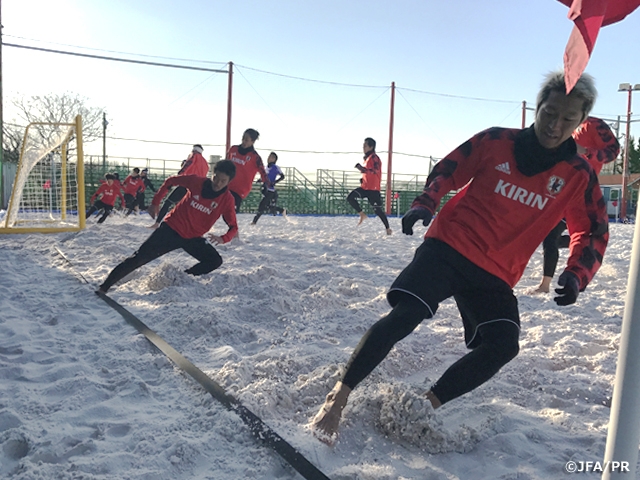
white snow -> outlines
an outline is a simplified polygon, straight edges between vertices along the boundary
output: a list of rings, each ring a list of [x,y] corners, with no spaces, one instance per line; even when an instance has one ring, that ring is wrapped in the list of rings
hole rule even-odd
[[[453,300],[444,302],[436,315],[395,347],[385,361],[353,393],[344,414],[338,442],[332,449],[316,440],[306,426],[317,411],[364,332],[388,310],[386,290],[422,241],[423,226],[411,237],[401,235],[399,218],[390,219],[394,234],[388,238],[380,221],[373,216],[356,228],[357,217],[262,217],[256,226],[249,226],[252,215],[239,215],[241,241],[218,247],[225,263],[214,273],[196,278],[182,272],[196,261],[182,251],[173,252],[139,269],[109,294],[266,422],[333,480],[480,479],[546,480],[564,477],[567,461],[603,461],[634,226],[611,224],[611,238],[602,268],[574,306],[556,307],[552,294],[537,296],[526,293],[540,281],[542,256],[539,249],[517,287],[523,329],[520,354],[486,384],[434,412],[427,411],[422,395],[447,367],[465,353],[461,322]],[[92,292],[96,284],[148,237],[151,220],[147,215],[110,218],[100,226],[92,219],[84,231],[72,234],[0,235],[0,477],[15,479],[213,479],[218,480],[302,478],[271,451],[257,443],[237,416],[227,411]],[[72,261],[73,269],[57,254],[56,246]],[[213,232],[223,234],[227,227],[220,221]],[[599,473],[581,474],[580,478],[601,478]],[[558,274],[568,253],[562,250]]]

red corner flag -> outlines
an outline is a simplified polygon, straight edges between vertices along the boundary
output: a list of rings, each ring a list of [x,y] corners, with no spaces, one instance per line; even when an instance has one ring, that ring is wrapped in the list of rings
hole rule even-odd
[[[622,20],[640,5],[640,0],[558,0],[569,7],[568,18],[574,21],[575,25],[571,34],[564,53],[564,65],[567,94],[572,90],[580,76],[585,69],[595,44],[601,26],[605,26]]]

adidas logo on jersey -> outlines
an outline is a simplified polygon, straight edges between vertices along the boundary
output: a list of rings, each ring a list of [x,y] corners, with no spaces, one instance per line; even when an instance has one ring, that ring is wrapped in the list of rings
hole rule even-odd
[[[502,172],[510,175],[510,167],[508,162],[506,162],[496,166],[495,169]]]
[[[497,193],[505,197],[531,207],[536,207],[540,210],[543,210],[549,198],[544,198],[540,195],[513,184],[504,181],[500,179],[497,184],[494,193]]]

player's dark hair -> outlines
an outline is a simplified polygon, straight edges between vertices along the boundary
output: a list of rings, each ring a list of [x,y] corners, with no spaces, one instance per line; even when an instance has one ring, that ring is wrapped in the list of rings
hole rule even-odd
[[[373,138],[367,137],[364,141],[366,144],[374,150],[375,150],[376,146],[376,142]]]
[[[115,180],[116,177],[112,174],[108,173],[105,175],[105,179],[108,180]]]
[[[245,130],[244,134],[246,134],[255,142],[259,137],[259,133],[257,130],[250,128],[246,130]]]
[[[215,164],[214,169],[214,173],[223,173],[227,175],[232,180],[235,176],[236,172],[236,168],[234,163],[230,160],[225,159],[220,161]]]
[[[136,173],[140,173],[140,169],[138,167],[134,167],[136,168],[133,168],[133,172]]]

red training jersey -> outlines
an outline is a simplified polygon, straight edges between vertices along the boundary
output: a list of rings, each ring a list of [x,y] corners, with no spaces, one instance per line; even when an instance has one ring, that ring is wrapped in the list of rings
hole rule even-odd
[[[601,264],[608,240],[608,219],[605,205],[595,173],[583,157],[576,154],[567,161],[561,161],[548,170],[531,176],[526,176],[517,169],[514,153],[514,140],[519,129],[490,128],[474,136],[439,162],[429,176],[423,194],[415,200],[412,206],[425,208],[425,204],[438,205],[445,193],[467,186],[444,206],[424,236],[433,237],[445,242],[475,264],[513,286],[518,282],[536,248],[553,228],[564,218],[571,236],[570,251],[566,269],[576,274],[582,290],[590,282]]]
[[[600,173],[604,165],[615,160],[620,152],[620,145],[617,139],[605,121],[596,117],[588,117],[574,132],[572,135],[576,143],[580,145],[586,149],[585,157],[597,174]]]
[[[188,239],[200,237],[209,231],[217,220],[222,216],[229,228],[227,232],[221,236],[224,243],[229,242],[238,232],[235,210],[235,202],[233,196],[227,191],[212,199],[202,197],[202,191],[204,183],[209,180],[207,178],[195,175],[176,175],[168,178],[154,196],[152,204],[157,206],[167,193],[170,187],[179,186],[187,188],[188,192],[169,214],[165,217],[164,222],[182,237]]]
[[[115,183],[112,186],[105,182],[98,189],[91,197],[90,202],[93,203],[95,198],[100,194],[100,201],[107,205],[111,206],[115,205],[116,198],[120,197],[122,204],[124,204],[124,200],[119,188],[118,188]]]
[[[129,194],[135,197],[140,190],[144,187],[143,180],[141,176],[135,176],[129,175],[124,181],[122,185],[124,189],[124,194]]]
[[[118,179],[114,179],[113,182],[114,182],[113,185],[120,191],[122,191],[123,187],[121,183]],[[101,184],[105,184],[107,183],[105,179],[101,179],[100,182]]]
[[[178,174],[179,175],[195,175],[203,177],[208,177],[209,166],[206,160],[200,153],[196,152],[192,152],[184,162]]]
[[[382,174],[382,163],[376,152],[371,152],[366,158],[364,168],[362,171],[363,174],[361,187],[365,190],[374,190],[379,191],[380,189]]]
[[[266,183],[270,185],[262,160],[259,154],[252,148],[243,154],[240,151],[241,146],[237,145],[231,147],[228,153],[227,158],[235,164],[236,170],[236,174],[229,184],[229,190],[236,193],[243,199],[247,197],[251,190],[255,175],[259,172],[262,182]]]

